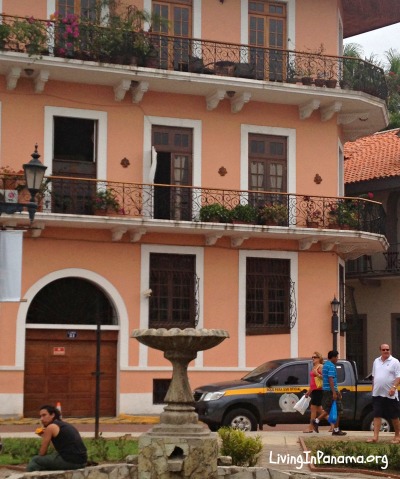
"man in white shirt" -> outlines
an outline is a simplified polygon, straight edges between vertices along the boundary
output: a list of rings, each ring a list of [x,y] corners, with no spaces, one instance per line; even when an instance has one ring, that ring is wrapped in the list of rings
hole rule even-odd
[[[374,443],[378,442],[379,433],[381,426],[381,418],[384,417],[391,419],[395,432],[394,438],[391,442],[395,444],[400,444],[399,398],[397,388],[400,382],[400,362],[390,354],[390,346],[384,343],[380,347],[381,356],[374,360],[372,372],[373,380],[373,389],[372,393],[374,417],[374,436],[366,442]]]

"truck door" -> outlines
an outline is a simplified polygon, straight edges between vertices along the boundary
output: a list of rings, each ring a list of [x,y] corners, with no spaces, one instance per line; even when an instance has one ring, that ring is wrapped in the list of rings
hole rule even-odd
[[[301,423],[309,421],[309,412],[303,416],[292,408],[294,405],[308,389],[309,381],[309,365],[306,361],[286,364],[270,376],[266,382],[267,391],[265,395],[264,414],[267,423]]]
[[[354,416],[355,408],[355,404],[356,390],[355,385],[354,374],[349,363],[344,363],[339,360],[336,365],[337,374],[337,378],[338,388],[342,395],[343,415],[340,420],[352,420]]]

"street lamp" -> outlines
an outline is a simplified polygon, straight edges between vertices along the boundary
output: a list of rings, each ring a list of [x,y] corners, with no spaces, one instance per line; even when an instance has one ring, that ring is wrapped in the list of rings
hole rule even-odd
[[[333,350],[337,352],[337,335],[339,332],[339,318],[337,313],[338,313],[340,305],[340,301],[338,301],[335,295],[334,298],[331,302],[332,317],[332,321],[331,326],[333,337]]]
[[[35,200],[36,195],[40,189],[43,179],[47,167],[42,164],[39,160],[40,156],[38,153],[38,146],[36,143],[35,147],[35,151],[31,154],[32,158],[29,162],[23,165],[24,172],[25,176],[26,186],[30,193],[31,197],[29,203],[14,203],[0,202],[0,216],[2,213],[11,214],[18,212],[22,212],[23,208],[27,208],[31,222],[32,224],[38,205]]]

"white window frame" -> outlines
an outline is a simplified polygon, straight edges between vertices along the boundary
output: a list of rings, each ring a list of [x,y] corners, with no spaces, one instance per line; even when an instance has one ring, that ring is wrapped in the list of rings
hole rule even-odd
[[[47,166],[46,175],[52,175],[53,152],[54,140],[54,117],[56,116],[94,120],[98,122],[98,126],[97,143],[96,147],[97,151],[96,166],[97,171],[96,176],[99,179],[107,180],[107,113],[101,111],[77,109],[61,107],[54,107],[46,106],[45,111],[44,140],[44,157],[43,161],[45,166]]]
[[[191,128],[193,131],[192,166],[192,175],[191,184],[194,187],[201,187],[201,177],[202,137],[202,122],[199,120],[194,120],[164,117],[146,116],[144,120],[144,138],[143,161],[143,184],[149,184],[149,180],[152,163],[152,129],[153,125],[167,126],[185,128]],[[194,218],[198,213],[200,203],[199,196],[202,192],[193,187],[192,192],[192,212]],[[152,211],[144,210],[144,216],[153,217],[153,206],[152,202],[153,194],[153,190],[147,191],[146,188],[144,193],[150,195],[149,199],[144,202]]]
[[[241,250],[239,253],[239,281],[238,316],[238,367],[243,368],[247,367],[246,362],[246,340],[251,337],[246,335],[246,261],[248,257],[276,259],[286,259],[290,261],[290,275],[291,279],[294,283],[296,307],[296,311],[298,311],[298,306],[297,302],[298,294],[298,252],[276,251],[267,251]],[[294,327],[290,329],[290,357],[297,357],[299,348],[298,331],[298,325],[299,317],[297,317]]]

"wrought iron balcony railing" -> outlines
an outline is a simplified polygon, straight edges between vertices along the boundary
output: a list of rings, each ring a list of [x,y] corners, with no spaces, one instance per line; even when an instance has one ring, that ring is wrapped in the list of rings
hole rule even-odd
[[[106,27],[90,23],[79,23],[72,26],[61,22],[36,20],[32,18],[24,19],[3,15],[3,24],[10,29],[4,37],[3,48],[11,51],[26,52],[31,55],[64,57],[118,64],[126,64],[201,74],[230,76],[265,81],[312,84],[318,87],[339,88],[364,92],[383,99],[387,98],[388,92],[383,69],[366,61],[356,58],[325,55],[319,52],[301,52],[282,49],[178,37]]]
[[[357,259],[348,261],[346,265],[346,274],[349,278],[354,277],[369,277],[393,275],[400,276],[400,243],[394,243],[389,245],[389,247],[387,251],[383,253],[377,253],[373,255],[364,255]]]
[[[224,223],[244,223],[271,226],[345,229],[384,234],[385,213],[380,203],[362,198],[324,197],[259,191],[231,190],[175,185],[121,183],[92,179],[48,176],[38,196],[40,205],[39,210],[44,212],[77,215],[98,215],[131,218],[167,220],[176,221]],[[27,190],[18,191],[18,183],[11,183],[10,175],[1,175],[0,180],[0,194],[9,198],[15,198],[22,203],[29,198]],[[16,194],[10,195],[11,190]]]

